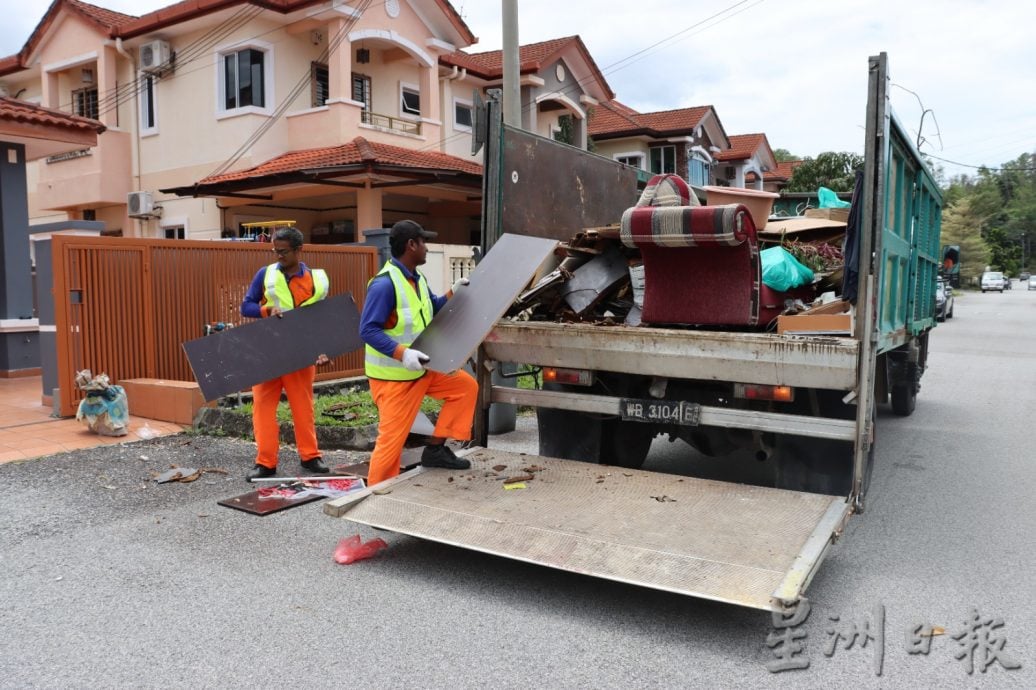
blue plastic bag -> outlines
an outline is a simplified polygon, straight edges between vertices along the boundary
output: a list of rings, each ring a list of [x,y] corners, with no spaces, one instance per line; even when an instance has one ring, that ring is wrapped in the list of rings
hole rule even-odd
[[[783,292],[812,282],[814,278],[814,272],[799,261],[780,245],[759,252],[762,263],[762,281],[770,288],[779,292]]]
[[[852,204],[838,198],[837,193],[830,189],[825,187],[819,187],[818,193],[819,203],[819,208],[849,208]]]

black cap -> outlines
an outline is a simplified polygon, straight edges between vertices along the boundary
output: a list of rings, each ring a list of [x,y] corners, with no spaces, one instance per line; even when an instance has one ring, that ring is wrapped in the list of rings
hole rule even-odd
[[[426,239],[433,239],[437,237],[437,233],[433,231],[428,231],[414,221],[410,220],[403,220],[394,224],[391,229],[389,237],[390,241],[396,240],[404,242],[420,237]]]

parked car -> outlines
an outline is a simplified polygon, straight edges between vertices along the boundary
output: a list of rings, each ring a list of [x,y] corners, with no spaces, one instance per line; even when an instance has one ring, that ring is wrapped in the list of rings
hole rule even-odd
[[[1013,282],[1010,276],[1004,273],[1004,289],[1009,290],[1013,288]]]
[[[954,300],[953,289],[947,281],[941,280],[937,282],[935,297],[936,295],[936,319],[941,322],[953,317],[953,312]]]
[[[1036,290],[1036,275],[1031,275],[1028,280],[1028,290]]]
[[[1029,280],[1030,278],[1030,274],[1028,271],[1024,271],[1020,273],[1019,278],[1020,281],[1025,282]]]
[[[1005,277],[1002,272],[992,271],[987,271],[982,274],[980,283],[982,292],[993,291],[998,291],[1002,293],[1005,288]]]

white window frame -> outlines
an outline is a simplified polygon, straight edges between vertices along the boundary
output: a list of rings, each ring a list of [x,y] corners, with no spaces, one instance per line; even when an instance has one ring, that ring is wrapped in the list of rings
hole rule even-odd
[[[612,158],[618,162],[622,162],[621,159],[626,158],[637,158],[639,161],[638,165],[632,166],[640,170],[645,170],[645,154],[641,151],[632,151],[628,152],[614,153]]]
[[[158,109],[157,86],[158,80],[151,74],[141,71],[138,75],[140,88],[139,93],[139,124],[141,136],[152,136],[158,134]],[[150,102],[154,120],[150,127],[146,123],[146,119],[145,114],[147,109],[148,97],[148,83],[150,83]]]
[[[648,160],[648,166],[647,170],[653,174],[679,174],[677,168],[678,160],[676,154],[676,146],[673,144],[666,144],[664,145],[651,147],[649,151]],[[655,171],[651,169],[651,157],[650,155],[655,149],[660,150],[661,158],[661,170]],[[667,172],[664,170],[665,166],[665,149],[672,149],[673,157],[673,170]]]
[[[420,106],[421,92],[419,86],[409,83],[399,82],[399,109],[400,117],[403,118],[417,121],[421,121]],[[409,112],[404,109],[403,95],[406,90],[417,95],[419,100],[419,112],[415,114]]]
[[[453,122],[453,129],[456,131],[471,132],[474,121],[474,106],[472,101],[455,97],[453,100],[453,112],[452,116]],[[468,109],[471,115],[471,125],[466,125],[458,123],[456,117],[458,105]]]
[[[273,105],[276,101],[274,89],[275,56],[273,44],[257,40],[221,46],[215,50],[215,70],[216,115],[218,120],[238,116],[252,114],[271,116],[274,109]],[[226,95],[225,90],[225,56],[249,49],[257,50],[264,53],[263,71],[264,106],[245,106],[229,109],[225,108]]]

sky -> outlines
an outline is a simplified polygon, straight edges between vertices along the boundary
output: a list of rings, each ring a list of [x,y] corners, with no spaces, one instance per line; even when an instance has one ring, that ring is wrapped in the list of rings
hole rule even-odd
[[[728,135],[765,132],[772,148],[783,148],[798,156],[813,156],[825,151],[863,151],[868,56],[886,51],[889,57],[892,107],[916,141],[921,127],[921,151],[938,159],[947,175],[974,174],[976,166],[995,167],[1036,150],[1036,44],[1031,37],[1036,21],[1036,3],[1011,0],[684,0],[518,0],[520,42],[524,44],[579,34],[620,102],[642,112],[712,104]],[[51,2],[47,0],[1,0],[7,9],[0,30],[0,56],[19,51]],[[501,0],[452,0],[479,41],[469,53],[501,48]],[[96,0],[94,4],[136,15],[171,4],[173,0]]]

